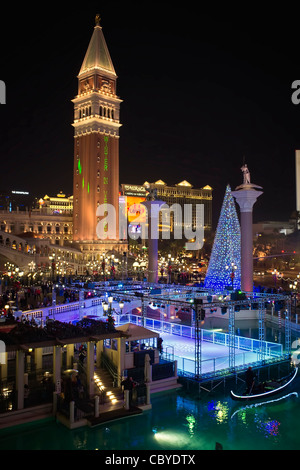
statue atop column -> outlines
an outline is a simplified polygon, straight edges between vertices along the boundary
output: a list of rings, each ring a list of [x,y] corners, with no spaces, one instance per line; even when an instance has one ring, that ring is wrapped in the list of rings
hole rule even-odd
[[[241,166],[241,170],[243,173],[243,184],[251,184],[250,179],[250,172],[247,166],[247,164],[243,164],[242,168]]]

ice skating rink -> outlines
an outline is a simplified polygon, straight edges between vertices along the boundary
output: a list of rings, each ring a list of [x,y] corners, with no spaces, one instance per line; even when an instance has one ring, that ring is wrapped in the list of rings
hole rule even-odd
[[[194,374],[195,370],[195,340],[185,337],[163,333],[159,333],[163,339],[163,349],[165,353],[174,353],[174,357],[178,362],[177,368]],[[201,372],[206,373],[218,370],[229,368],[229,347],[204,341],[201,344],[202,369]],[[258,359],[258,354],[254,352],[237,349],[235,351],[235,365],[237,366],[257,361]]]
[[[163,340],[163,347],[164,353],[169,354],[177,360],[177,369],[190,373],[195,373],[195,340],[186,336],[175,335],[153,329],[159,333]],[[208,373],[229,368],[229,348],[225,345],[213,343],[208,341],[202,341],[201,344],[201,373]],[[98,307],[86,308],[59,314],[56,315],[56,319],[60,321],[75,322],[87,314],[91,318],[107,321],[107,317],[103,317],[102,308]],[[235,366],[239,366],[258,361],[258,353],[235,348]],[[118,318],[118,324],[126,323],[131,320],[135,323],[140,323],[140,319],[134,316],[129,317],[126,314],[122,319]],[[266,355],[265,359],[269,358]],[[154,328],[149,327],[150,330]]]

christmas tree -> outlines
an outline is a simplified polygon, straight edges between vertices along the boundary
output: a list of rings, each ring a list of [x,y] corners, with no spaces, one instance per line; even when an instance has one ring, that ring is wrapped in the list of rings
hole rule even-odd
[[[241,288],[241,235],[240,226],[233,197],[231,193],[231,189],[229,184],[226,189],[224,200],[222,206],[215,237],[210,259],[204,284],[206,288],[214,289],[216,291],[221,291],[231,287],[234,290]]]

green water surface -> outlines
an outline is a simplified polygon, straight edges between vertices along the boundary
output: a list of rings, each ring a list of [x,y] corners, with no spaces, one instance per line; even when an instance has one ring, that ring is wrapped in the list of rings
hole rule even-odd
[[[244,406],[231,400],[227,391],[222,389],[209,394],[191,394],[184,390],[152,396],[152,408],[140,415],[101,425],[93,429],[86,427],[71,431],[55,421],[49,421],[38,424],[24,425],[0,433],[0,450],[96,450],[100,451],[123,450],[214,450],[216,441],[221,443],[224,450],[300,450],[300,434],[297,430],[300,419],[300,378],[297,378],[289,392],[295,393],[280,400],[269,403]]]

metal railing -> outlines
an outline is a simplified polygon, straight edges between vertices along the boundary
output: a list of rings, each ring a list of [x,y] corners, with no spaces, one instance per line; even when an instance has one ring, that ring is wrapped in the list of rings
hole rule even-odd
[[[283,355],[283,345],[277,343],[265,341],[261,342],[260,340],[241,336],[235,335],[235,348],[237,349],[254,352],[259,352],[263,346],[265,356],[279,357]],[[158,332],[170,334],[195,339],[195,327],[184,325],[180,325],[176,323],[168,322],[156,319],[145,318],[145,327]],[[210,330],[201,329],[201,341],[204,341],[225,346],[228,346],[229,342],[229,334],[227,333]],[[122,320],[118,324],[129,322],[136,324],[141,324],[142,320],[140,316],[130,314],[122,316]]]
[[[109,356],[105,355],[102,351],[101,356],[101,365],[108,371],[112,378],[113,383],[113,387],[116,387],[121,383],[122,379],[121,375],[117,373],[117,368],[113,363],[108,357]]]

